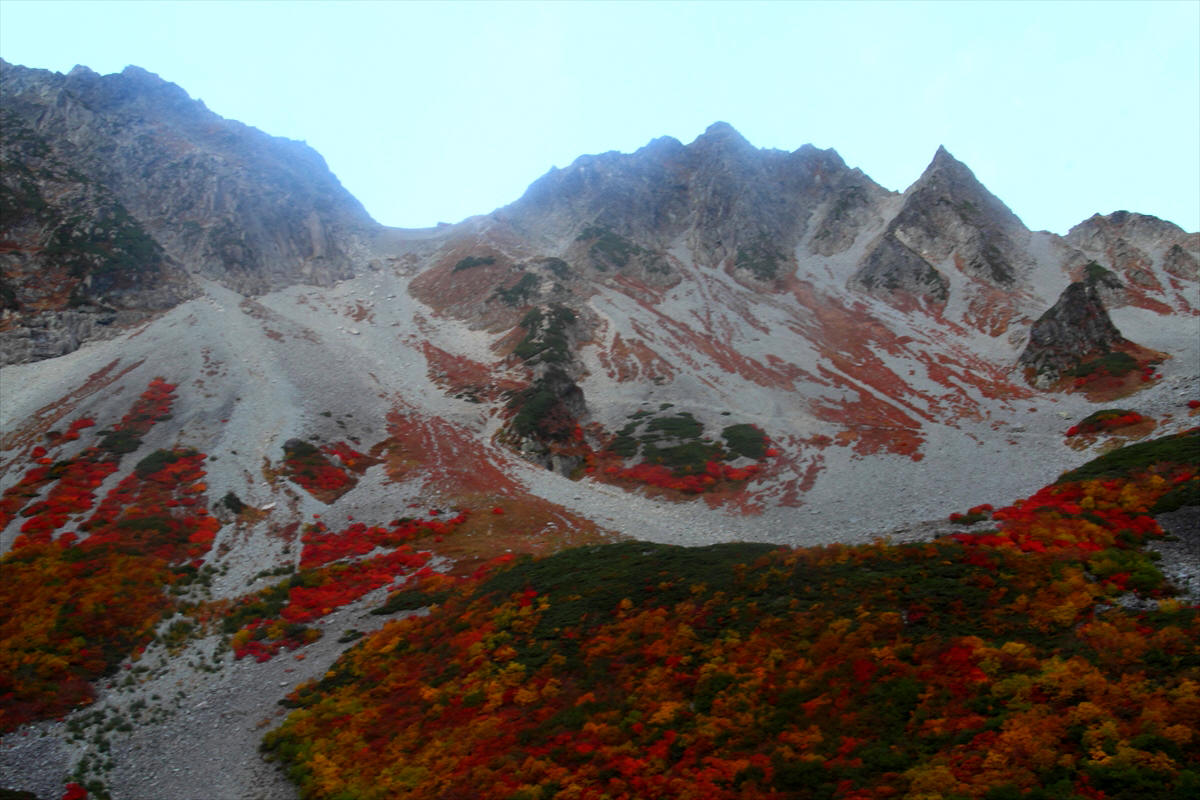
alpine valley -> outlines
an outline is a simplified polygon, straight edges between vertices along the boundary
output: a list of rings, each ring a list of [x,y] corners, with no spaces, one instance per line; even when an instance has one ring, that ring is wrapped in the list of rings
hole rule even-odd
[[[1199,572],[1200,234],[1127,210],[1087,218],[1063,236],[1031,230],[943,147],[903,193],[881,187],[830,149],[760,150],[723,122],[687,144],[661,137],[635,152],[584,156],[539,178],[511,205],[455,224],[411,231],[378,225],[310,148],[217,116],[176,86],[136,67],[105,77],[79,66],[66,75],[0,64],[0,798],[788,798],[1185,798],[1200,790]]]

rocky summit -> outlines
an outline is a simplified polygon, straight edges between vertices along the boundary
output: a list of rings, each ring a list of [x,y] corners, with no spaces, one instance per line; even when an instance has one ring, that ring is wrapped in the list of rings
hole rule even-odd
[[[1200,401],[1200,234],[1127,210],[1089,218],[1063,236],[1030,229],[943,146],[903,193],[885,189],[830,149],[762,150],[720,121],[686,144],[664,136],[631,153],[588,155],[540,177],[508,207],[430,230],[378,225],[311,148],[217,116],[180,88],[136,67],[103,77],[81,66],[64,75],[0,62],[0,544],[12,618],[0,624],[0,789],[43,797],[290,798],[298,791],[278,768],[253,754],[290,704],[345,686],[359,679],[359,665],[326,672],[345,649],[385,656],[374,629],[452,596],[468,580],[482,580],[522,554],[608,562],[607,541],[652,541],[655,550],[736,542],[797,547],[837,584],[838,547],[887,538],[958,548],[996,541],[944,539],[991,519],[979,504],[1017,504],[1089,459],[1194,429]],[[852,778],[853,743],[787,728],[791,750],[746,758],[705,797],[833,797],[805,791],[810,749]],[[681,714],[711,710],[724,687],[749,685],[712,667],[687,678],[699,697],[598,724],[648,737]],[[313,740],[294,719],[271,741],[309,797],[361,796],[313,760]],[[535,701],[503,690],[504,674],[447,699],[432,685],[413,690],[435,718]],[[486,645],[498,663],[559,668],[582,653],[508,654],[490,616]],[[621,796],[684,797],[674,788],[613,790],[638,770],[607,765],[591,785]],[[559,778],[512,786],[506,797],[598,797]],[[1012,536],[989,564],[1048,548],[1061,554],[1069,537]],[[913,761],[885,770],[917,798],[940,766]],[[599,686],[527,736],[542,736],[599,707]],[[534,566],[506,622],[545,612]],[[1124,592],[1138,565],[1089,566],[1091,582]],[[664,573],[638,572],[623,549],[611,575],[675,587]],[[644,741],[663,763],[702,763],[701,751]],[[945,742],[972,729],[958,706],[937,712]],[[534,755],[582,770],[592,749],[562,757],[563,739]],[[914,708],[925,689],[895,680],[887,690]],[[1026,665],[1028,657],[999,641],[986,658]],[[985,646],[959,642],[945,651],[956,665]],[[576,685],[557,672],[542,702]],[[780,706],[817,714],[802,691]],[[567,628],[558,626],[528,623],[546,642]],[[922,613],[908,611],[881,625],[914,625]],[[1137,490],[1163,495],[1167,472]],[[965,529],[946,521],[949,512],[970,508]],[[775,551],[746,544],[747,563]],[[876,672],[846,656],[864,682]],[[680,566],[700,597],[705,581]],[[551,602],[578,603],[564,588]]]

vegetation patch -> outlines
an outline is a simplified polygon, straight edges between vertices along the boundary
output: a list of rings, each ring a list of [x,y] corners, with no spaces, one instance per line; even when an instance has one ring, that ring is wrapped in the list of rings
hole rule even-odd
[[[990,519],[994,509],[991,504],[981,504],[971,508],[965,513],[956,512],[949,515],[949,521],[954,524],[966,526],[972,525]]]
[[[722,432],[723,444],[705,435],[705,426],[689,412],[664,414],[672,405],[664,403],[657,414],[644,410],[629,415],[627,423],[618,431],[600,461],[641,459],[639,463],[627,468],[623,463],[608,463],[600,474],[619,480],[646,484],[693,494],[710,491],[722,482],[743,481],[757,475],[765,458],[778,455],[763,432],[751,424],[728,425]],[[721,463],[739,458],[750,458],[759,463],[737,468]]]
[[[1120,377],[1140,368],[1138,361],[1132,356],[1127,353],[1119,351],[1113,351],[1087,361],[1064,373],[1070,377],[1085,378],[1098,374]]]
[[[1195,461],[1154,463],[1154,470],[1051,486],[992,515],[998,529],[928,542],[790,549],[746,544],[683,548],[637,542],[574,549],[540,560],[522,560],[488,577],[436,584],[440,605],[362,638],[319,682],[302,686],[288,701],[300,707],[262,742],[268,756],[282,761],[306,797],[686,798],[1081,797],[1184,797],[1199,784],[1193,716],[1200,701],[1200,614],[1165,597],[1162,578],[1140,545],[1161,532],[1144,510],[1198,468]],[[1125,608],[1114,601],[1127,590],[1141,592],[1156,612]]]
[[[538,361],[549,363],[565,363],[571,358],[568,328],[577,318],[575,312],[569,308],[560,304],[552,304],[544,311],[540,308],[531,309],[521,320],[520,325],[527,333],[514,349],[513,354],[528,363]]]
[[[283,649],[293,650],[320,638],[321,630],[309,627],[308,623],[397,580],[420,579],[433,574],[428,568],[431,552],[414,550],[412,543],[427,538],[437,539],[450,533],[467,520],[468,514],[463,512],[444,520],[397,519],[387,526],[369,526],[363,523],[354,523],[339,531],[330,531],[321,521],[307,525],[303,533],[300,570],[286,579],[238,601],[224,615],[223,626],[237,659],[251,656],[260,662],[267,661]]]
[[[642,253],[642,248],[606,227],[593,225],[585,228],[577,237],[577,241],[590,242],[588,253],[594,266],[603,272],[609,268],[620,269],[628,265],[633,257]]]
[[[366,458],[342,442],[322,448],[300,439],[291,439],[283,444],[284,453],[283,468],[285,475],[323,503],[331,503],[357,485],[357,480],[346,468],[348,460],[350,465],[357,463],[354,456]],[[331,460],[331,456],[340,458],[344,464],[340,467]]]
[[[499,298],[507,305],[515,306],[527,303],[534,297],[542,279],[534,273],[525,272],[513,286],[497,288],[492,296]]]
[[[495,256],[469,256],[465,257],[456,263],[452,270],[454,272],[461,271],[481,266],[493,265],[497,262]]]
[[[1187,463],[1200,464],[1200,428],[1193,428],[1178,434],[1129,445],[1101,456],[1075,469],[1063,474],[1058,480],[1059,484],[1102,478],[1124,478],[1136,471],[1149,470],[1161,464]]]
[[[1144,423],[1150,421],[1139,413],[1124,409],[1106,409],[1092,413],[1076,425],[1069,428],[1065,436],[1090,435],[1104,433]]]
[[[119,467],[120,454],[91,445],[71,459],[35,468],[32,482],[47,488],[43,501],[24,511],[27,518],[8,553],[0,558],[0,603],[8,612],[0,618],[0,734],[35,719],[59,716],[93,699],[93,680],[111,672],[123,659],[150,641],[160,618],[176,613],[175,588],[194,581],[195,567],[210,548],[219,524],[206,510],[203,455],[187,448],[161,452],[142,461],[96,504],[94,490]],[[174,386],[156,378],[115,428],[145,434],[157,419],[169,412]],[[94,422],[85,418],[77,421],[63,438],[76,437]],[[68,528],[71,517],[91,512],[86,521]],[[5,492],[5,503],[16,496]]]
[[[582,393],[572,379],[560,368],[556,366],[547,370],[527,389],[515,395],[509,402],[509,408],[517,410],[509,425],[519,436],[534,437],[544,442],[567,442],[577,438],[578,425],[570,403],[573,397]]]
[[[769,440],[760,428],[749,424],[740,424],[725,427],[722,432],[722,437],[728,450],[735,455],[756,460],[762,459],[766,454],[769,444]]]

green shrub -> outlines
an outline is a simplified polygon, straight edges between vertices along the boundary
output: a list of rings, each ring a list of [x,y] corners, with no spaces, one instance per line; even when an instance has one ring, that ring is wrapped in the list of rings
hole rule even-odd
[[[159,449],[144,458],[135,466],[135,472],[138,477],[144,478],[151,474],[157,472],[168,465],[177,461],[181,458],[181,454],[171,451]]]
[[[1129,445],[1110,452],[1060,476],[1057,483],[1077,482],[1105,477],[1125,477],[1138,470],[1146,469],[1157,463],[1164,462],[1179,464],[1200,463],[1200,429],[1192,429],[1178,434]]]
[[[767,447],[767,440],[764,432],[749,424],[738,424],[723,428],[722,436],[729,450],[738,455],[757,460],[764,457]]]
[[[141,438],[126,430],[105,432],[98,446],[102,450],[116,454],[123,454],[135,451],[141,444]]]
[[[1116,377],[1121,377],[1139,368],[1138,361],[1128,354],[1123,352],[1111,352],[1083,363],[1063,373],[1072,377],[1086,377],[1100,371]]]
[[[221,503],[232,512],[235,514],[239,514],[247,507],[233,491],[230,491],[222,498]]]
[[[540,279],[536,274],[525,272],[515,285],[507,288],[497,288],[492,296],[499,297],[506,305],[514,306],[531,299],[540,283]]]
[[[496,258],[493,256],[485,256],[481,257],[473,256],[467,256],[456,263],[452,271],[456,272],[480,266],[496,264]]]

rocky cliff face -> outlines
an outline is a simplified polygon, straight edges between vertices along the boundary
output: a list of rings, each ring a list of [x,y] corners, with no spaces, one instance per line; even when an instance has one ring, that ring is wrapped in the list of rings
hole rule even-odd
[[[298,282],[325,284],[351,275],[359,241],[375,227],[361,205],[342,188],[319,155],[301,143],[271,137],[253,128],[216,116],[178,87],[134,66],[105,77],[79,66],[66,75],[0,63],[0,87],[5,111],[40,136],[55,158],[108,190],[167,253],[190,271],[218,280],[239,291],[253,293]]]
[[[12,112],[3,111],[0,154],[0,365],[58,356],[75,349],[84,340],[94,338],[174,304],[191,294],[181,270],[169,262],[161,247],[108,189],[56,158],[49,144]]]
[[[851,283],[874,293],[904,293],[922,296],[939,303],[946,301],[949,280],[939,269],[956,269],[971,279],[1000,288],[1012,288],[1033,262],[1024,250],[1030,234],[1017,217],[976,179],[972,172],[941,146],[921,178],[905,192],[903,204],[874,245],[867,251]]]

